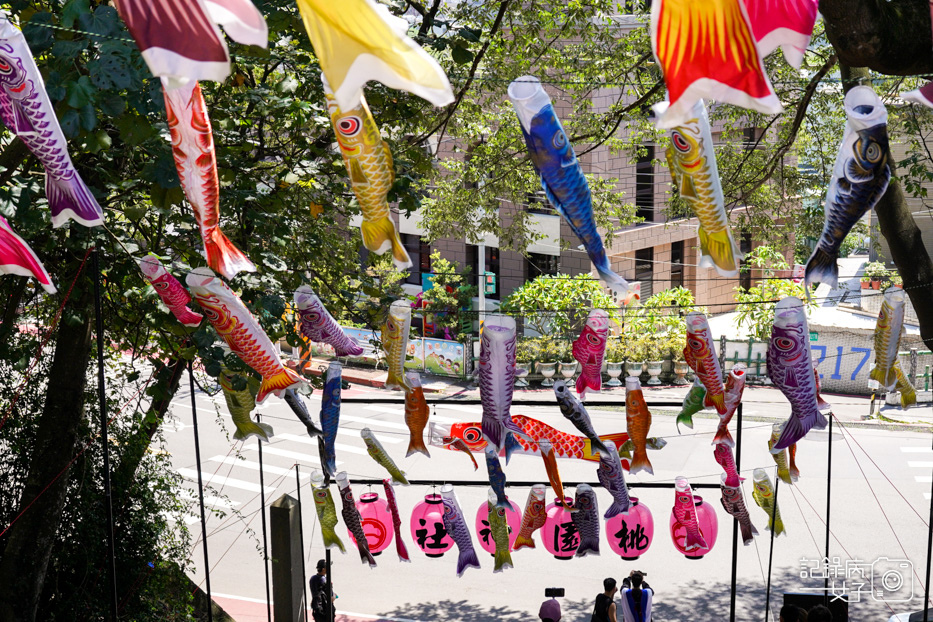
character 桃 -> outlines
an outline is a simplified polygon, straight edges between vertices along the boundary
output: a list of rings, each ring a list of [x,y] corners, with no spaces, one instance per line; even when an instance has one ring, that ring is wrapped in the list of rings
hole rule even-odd
[[[459,553],[457,563],[457,576],[461,577],[467,568],[471,567],[480,568],[480,564],[473,545],[472,538],[452,485],[446,483],[440,490],[443,507],[443,520],[445,529],[457,545]]]
[[[782,107],[769,81],[752,32],[743,0],[707,0],[703,2],[688,0],[656,0],[651,7],[651,36],[654,55],[663,73],[671,104],[658,121],[658,128],[665,129],[681,125],[690,117],[692,107],[698,99],[707,98],[769,114],[781,113]]]
[[[787,450],[782,449],[771,453],[773,459],[778,468],[778,476],[785,484],[792,484],[796,478],[790,471]],[[770,452],[783,431],[784,423],[775,423],[772,427],[772,434],[767,444]]]
[[[588,413],[583,405],[568,389],[564,381],[560,380],[554,383],[554,392],[562,415],[573,424],[575,428],[590,440],[591,446],[595,451],[605,451],[605,446],[596,433]]]
[[[221,82],[230,74],[229,53],[226,42],[217,25],[221,25],[228,36],[239,43],[268,48],[268,28],[262,15],[250,0],[218,0],[153,2],[149,0],[119,0],[114,4],[137,44],[152,74],[167,80],[169,88],[177,88],[182,85],[204,79]]]
[[[679,434],[680,433],[679,426],[682,424],[693,430],[693,415],[699,412],[705,408],[706,389],[703,385],[699,377],[695,376],[693,384],[686,395],[682,403],[681,412],[676,416],[675,423]]]
[[[400,561],[407,562],[411,561],[405,544],[401,535],[401,519],[397,503],[392,480],[388,479],[384,479],[383,484],[386,495],[387,504],[391,514],[394,528],[397,553]]]
[[[792,413],[785,425],[780,437],[771,448],[773,454],[799,441],[812,428],[822,429],[828,424],[825,416],[820,412],[816,397],[816,386],[812,364],[807,320],[802,301],[794,297],[786,297],[775,305],[772,333],[767,353],[767,372],[772,382],[785,396],[791,404]]]
[[[250,386],[250,377],[244,372],[235,372],[223,367],[218,378],[230,414],[236,428],[234,435],[234,440],[244,440],[252,436],[256,436],[266,441],[273,435],[273,429],[270,425],[252,420],[249,415],[255,407],[255,398]],[[234,388],[235,382],[243,387],[238,390]]]
[[[758,506],[762,508],[768,515],[768,524],[766,528],[774,533],[775,536],[786,533],[777,502],[775,490],[770,478],[764,469],[755,469],[753,473],[753,488],[752,495]]]
[[[677,476],[675,480],[675,500],[673,508],[674,515],[678,523],[684,527],[686,536],[684,550],[689,551],[708,547],[706,540],[700,531],[694,496],[688,480],[682,476]]]
[[[421,453],[430,458],[430,454],[424,442],[424,429],[427,425],[430,412],[423,390],[419,373],[414,372],[407,372],[407,377],[412,389],[405,394],[405,412],[404,419],[410,433],[409,445],[405,457],[409,457],[415,453]]]
[[[896,368],[900,365],[897,358],[903,330],[906,294],[902,288],[889,287],[884,294],[874,333],[875,364],[868,377],[878,382],[889,392],[894,391],[897,385],[898,377]]]
[[[891,174],[886,108],[874,90],[867,86],[855,86],[847,93],[844,100],[847,121],[824,205],[825,221],[824,228],[805,269],[805,280],[808,296],[811,283],[825,283],[834,289],[838,283],[838,270],[837,259],[840,246],[851,229],[880,199],[887,189]]]
[[[743,256],[732,235],[721,186],[707,111],[703,101],[699,100],[694,104],[686,121],[670,130],[671,145],[666,152],[667,161],[674,185],[680,197],[688,203],[700,223],[698,231],[701,253],[699,267],[715,267],[719,274],[727,278],[736,276]]]
[[[544,461],[547,475],[552,488],[557,498],[557,502],[567,510],[572,512],[576,511],[572,506],[567,504],[564,495],[564,490],[556,460],[556,454],[554,449],[549,440],[545,438],[542,438],[537,441],[540,449],[541,455]]]
[[[320,299],[309,286],[303,285],[294,292],[294,300],[300,321],[300,329],[303,336],[313,342],[326,343],[332,346],[337,357],[358,356],[363,353],[363,348],[357,343],[355,339],[347,335],[324,306]]]
[[[549,97],[538,79],[532,76],[522,76],[511,83],[508,89],[508,95],[516,111],[532,162],[541,179],[542,186],[548,199],[567,222],[574,233],[580,240],[600,277],[619,298],[625,302],[639,297],[628,282],[613,271],[594,219],[591,196],[588,184],[571,145],[554,110]]]
[[[720,416],[726,413],[725,394],[721,368],[717,357],[714,343],[706,316],[697,312],[691,312],[686,316],[687,344],[684,350],[685,361],[694,371],[707,390],[704,405],[715,407]]]
[[[292,370],[284,366],[271,341],[256,319],[236,294],[208,268],[200,267],[189,273],[185,281],[192,295],[217,333],[243,362],[263,377],[256,397],[257,403],[262,403],[270,393],[280,396],[288,389],[302,384],[303,380]]]
[[[605,441],[606,451],[599,451],[600,464],[597,470],[597,476],[600,483],[613,497],[613,502],[604,514],[604,518],[608,519],[618,514],[628,515],[632,504],[622,467],[621,461],[613,441]]]
[[[652,418],[645,401],[639,380],[636,376],[626,377],[626,412],[627,432],[634,445],[634,451],[629,470],[632,475],[642,471],[653,474],[653,468],[647,456],[647,440]]]
[[[534,532],[543,527],[547,517],[546,511],[545,486],[541,484],[536,484],[531,487],[523,513],[521,527],[513,547],[515,551],[524,547],[535,548],[535,544],[532,536]]]
[[[405,301],[397,300],[390,305],[386,321],[381,334],[382,347],[386,355],[388,373],[385,383],[385,389],[401,389],[408,392],[412,389],[407,380],[404,369],[411,324],[411,305]]]
[[[573,506],[577,511],[573,513],[572,520],[579,534],[580,542],[575,554],[576,557],[583,557],[589,554],[599,555],[599,542],[600,520],[596,495],[591,486],[581,483],[576,488]]]
[[[185,326],[193,328],[199,326],[203,318],[201,314],[196,313],[186,306],[191,299],[190,295],[176,278],[167,271],[157,256],[151,252],[137,262],[146,279],[153,287],[158,296],[177,320]]]
[[[490,488],[488,492],[488,500],[487,505],[489,526],[495,546],[494,561],[494,574],[508,568],[512,568],[513,564],[510,553],[509,540],[509,528],[506,516],[507,508],[500,506],[498,500],[498,492]]]
[[[744,390],[746,378],[746,364],[737,362],[730,371],[725,386],[725,398],[726,412],[720,415],[720,422],[716,433],[711,444],[724,444],[735,448],[735,443],[728,426],[741,401]]]
[[[364,246],[370,251],[380,255],[391,250],[394,264],[398,270],[405,270],[412,265],[409,255],[402,244],[394,222],[391,217],[387,196],[394,182],[395,172],[390,148],[383,140],[362,93],[350,108],[344,108],[338,105],[331,93],[325,78],[324,83],[328,109],[337,140],[349,176],[350,186],[357,198],[362,214],[361,233]]]
[[[505,494],[506,477],[500,463],[496,450],[488,445],[485,452],[485,458],[488,476],[491,489],[496,493],[496,499],[494,503],[497,507],[508,509],[512,507]]]
[[[741,481],[744,479],[739,476],[733,453],[732,447],[725,444],[716,444],[714,447],[714,457],[716,461],[724,470],[726,477],[726,485],[734,487],[739,486]]]
[[[758,531],[752,523],[742,493],[741,487],[734,487],[728,486],[725,482],[727,475],[722,473],[721,478],[722,482],[720,486],[722,495],[721,500],[722,505],[726,512],[738,521],[742,536],[744,545],[747,546],[751,544],[753,540],[753,536],[758,535]]]
[[[103,211],[75,168],[69,155],[67,143],[39,70],[24,36],[4,10],[0,8],[0,118],[9,131],[21,139],[26,146],[43,166],[46,174],[45,187],[53,227],[62,227],[70,218],[87,227],[100,226],[104,221]],[[36,276],[44,286],[51,282]]]
[[[342,364],[337,361],[333,361],[329,365],[326,373],[322,397],[322,405],[320,417],[323,434],[320,443],[320,447],[322,454],[322,466],[327,474],[332,478],[336,473],[336,466],[335,441],[338,430],[341,405],[342,377]]]
[[[780,47],[788,64],[799,69],[801,65],[812,34],[818,11],[818,0],[743,0],[754,36],[757,42],[760,55],[764,57]]]
[[[313,482],[312,493],[316,511],[318,516],[325,548],[338,547],[342,553],[346,553],[346,548],[334,529],[338,522],[335,504],[328,486],[324,483],[324,477],[320,476],[317,483]]]
[[[409,484],[404,472],[399,468],[388,454],[380,442],[371,430],[367,427],[362,429],[360,434],[366,446],[367,451],[374,461],[384,468],[385,468],[391,477],[393,482],[407,486]]]
[[[0,272],[4,273],[36,278],[40,284],[48,293],[53,294],[57,291],[48,273],[31,248],[26,244],[24,240],[13,231],[6,219],[0,216]]]
[[[507,316],[491,316],[486,319],[482,333],[478,369],[479,387],[483,413],[482,420],[482,432],[487,441],[498,451],[504,447],[504,432],[509,431],[523,436],[525,432],[513,422],[510,412],[513,395],[516,370],[516,328],[514,319]]]
[[[371,568],[376,568],[376,562],[370,550],[369,545],[362,526],[362,520],[356,505],[347,474],[344,470],[336,474],[335,479],[339,490],[342,503],[342,516],[345,524],[356,542],[362,562],[368,563]]]
[[[390,14],[388,8],[372,0],[346,0],[336,3],[326,0],[298,0],[297,4],[321,68],[334,90],[335,97],[342,108],[349,108],[357,101],[365,84],[372,79],[392,88],[407,91],[425,99],[438,107],[445,106],[454,100],[452,89],[442,69],[436,60],[405,34],[410,26],[404,19]]]
[[[230,280],[240,271],[255,272],[255,265],[220,231],[220,189],[212,129],[206,106],[200,87],[196,81],[171,91],[164,83],[164,97],[174,159],[178,176],[186,197],[194,213],[200,231],[208,266]]]
[[[587,390],[599,392],[601,388],[602,377],[601,370],[607,344],[609,329],[609,315],[604,309],[594,309],[590,312],[579,337],[573,342],[572,349],[573,358],[580,363],[581,372],[576,381],[576,391],[583,399]]]

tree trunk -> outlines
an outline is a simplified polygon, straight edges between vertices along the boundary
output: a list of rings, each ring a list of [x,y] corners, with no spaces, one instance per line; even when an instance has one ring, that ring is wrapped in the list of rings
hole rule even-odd
[[[69,463],[75,454],[79,429],[85,412],[84,403],[89,367],[92,311],[89,307],[91,286],[87,283],[80,287],[82,295],[68,304],[59,325],[53,362],[49,374],[45,405],[37,425],[37,435],[26,482],[19,505],[22,516],[9,531],[7,544],[0,561],[0,622],[33,621],[60,523],[69,481]],[[68,323],[69,316],[78,319],[75,323]]]
[[[917,314],[922,337],[927,348],[933,349],[933,263],[923,241],[921,232],[911,213],[902,188],[896,176],[895,163],[889,158],[892,176],[887,190],[874,208],[881,232],[887,241],[893,261],[903,281],[903,286]],[[845,92],[857,85],[859,80],[870,77],[868,69],[863,67],[852,67],[840,62],[841,75]]]

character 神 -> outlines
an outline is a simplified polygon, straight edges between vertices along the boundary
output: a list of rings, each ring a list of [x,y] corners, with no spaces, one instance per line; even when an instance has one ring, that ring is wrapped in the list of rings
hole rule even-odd
[[[243,362],[263,377],[256,397],[257,403],[262,403],[270,393],[281,397],[287,389],[300,385],[303,381],[295,372],[284,366],[268,336],[241,300],[227,285],[207,268],[201,267],[188,274],[185,281],[194,298],[217,333]]]
[[[419,373],[409,371],[406,375],[412,390],[405,393],[405,414],[404,419],[410,433],[410,438],[406,458],[416,453],[421,453],[430,458],[430,454],[424,442],[424,430],[427,425],[430,412],[423,390]]]
[[[568,223],[575,235],[579,238],[601,279],[626,303],[639,296],[628,282],[612,270],[600,235],[597,229],[593,213],[591,194],[585,177],[572,147],[554,110],[549,97],[535,76],[521,76],[510,84],[508,94],[519,118],[521,128],[533,165],[540,176],[542,186],[549,201]]]
[[[626,377],[626,412],[627,432],[634,445],[634,451],[629,470],[632,475],[644,471],[653,475],[653,468],[647,456],[647,440],[652,418],[644,399],[639,379],[635,377]]]
[[[802,301],[794,297],[786,297],[777,303],[774,310],[774,322],[767,354],[767,372],[774,385],[783,393],[790,403],[792,412],[779,438],[770,449],[773,454],[797,442],[812,428],[823,429],[827,424],[827,420],[819,410],[816,387],[812,364],[807,320]]]
[[[845,95],[844,103],[847,119],[842,141],[834,166],[824,208],[825,220],[824,228],[814,250],[805,267],[805,279],[808,297],[811,283],[825,283],[834,289],[838,283],[838,253],[843,241],[853,226],[870,210],[875,206],[887,189],[891,175],[889,145],[887,129],[887,112],[883,103],[873,89],[867,86],[855,86]]]
[[[395,533],[395,538],[397,553],[401,562],[409,562],[411,561],[405,544],[401,535],[401,519],[398,507],[392,480],[388,479],[384,479],[383,484],[389,509],[391,514]]]
[[[748,18],[743,0],[707,0],[703,2],[688,0],[658,0],[651,5],[651,36],[654,55],[663,73],[671,104],[659,119],[658,127],[665,130],[683,124],[690,118],[691,109],[697,100],[707,98],[755,110],[767,114],[781,113],[782,108],[766,74]]]
[[[704,405],[715,407],[718,414],[723,415],[726,411],[724,386],[722,380],[722,373],[706,316],[697,312],[691,312],[686,316],[687,344],[684,350],[685,360],[701,381],[707,390]]]
[[[588,413],[583,405],[568,389],[564,381],[560,380],[554,383],[554,392],[562,415],[572,423],[576,429],[589,439],[593,450],[601,452],[605,450],[605,446],[596,433]]]
[[[533,533],[542,527],[545,523],[547,517],[545,509],[546,505],[545,494],[546,490],[544,484],[534,484],[530,490],[523,514],[520,531],[514,543],[514,551],[524,547],[535,548],[535,544],[533,538]]]
[[[191,301],[191,297],[178,280],[167,271],[156,255],[150,253],[137,262],[146,279],[153,287],[158,296],[179,322],[188,327],[197,327],[202,322],[203,316],[190,310],[186,305]]]
[[[700,532],[694,497],[691,486],[685,477],[679,476],[675,479],[675,500],[673,512],[678,523],[685,528],[686,536],[684,551],[690,551],[708,547],[706,540]]]
[[[192,208],[199,228],[207,261],[210,268],[231,280],[240,271],[252,272],[256,270],[255,265],[220,231],[220,193],[212,129],[201,89],[196,81],[172,91],[164,84],[164,96],[173,155],[181,185]]]
[[[342,503],[342,516],[345,524],[355,540],[362,562],[368,563],[371,568],[376,568],[376,562],[370,550],[362,525],[361,517],[357,509],[346,471],[337,472],[335,479],[339,490]]]
[[[236,428],[233,439],[244,440],[252,436],[256,436],[266,441],[273,435],[273,427],[267,424],[253,421],[249,416],[255,407],[255,398],[250,386],[250,379],[247,374],[240,372],[234,372],[224,367],[218,378],[230,414]],[[241,385],[237,390],[234,385]]]
[[[328,109],[349,177],[350,185],[358,201],[362,214],[361,233],[364,246],[370,251],[379,255],[392,251],[393,262],[397,269],[404,270],[412,265],[410,258],[403,245],[391,216],[387,196],[394,182],[395,172],[391,153],[388,146],[383,140],[362,93],[350,108],[340,107],[331,93],[326,79],[323,80]]]
[[[728,278],[738,275],[739,263],[743,256],[733,238],[721,186],[707,111],[702,100],[698,100],[693,106],[686,121],[670,130],[671,146],[667,150],[666,155],[673,182],[681,198],[689,204],[700,224],[698,231],[701,253],[699,267],[715,267],[720,275]],[[663,104],[655,109],[664,109]]]
[[[487,504],[489,525],[495,545],[494,562],[494,572],[500,572],[505,569],[514,567],[510,554],[509,541],[509,528],[506,516],[507,509],[498,505],[498,492],[490,488],[488,494],[488,500]]]
[[[443,506],[443,520],[445,528],[458,547],[459,553],[457,563],[457,576],[461,577],[467,568],[471,567],[480,568],[480,564],[473,546],[472,538],[469,531],[452,485],[446,483],[440,490]]]
[[[36,278],[40,284],[48,293],[53,294],[57,291],[48,273],[36,255],[23,239],[14,232],[5,218],[0,215],[0,272]]]
[[[497,452],[504,447],[504,433],[509,430],[514,434],[524,435],[524,431],[513,422],[510,412],[513,394],[516,371],[516,328],[514,319],[507,316],[491,316],[486,321],[482,332],[478,372],[480,395],[483,413],[482,422],[482,432],[487,442],[494,447]]]
[[[300,321],[300,329],[303,336],[313,342],[326,343],[332,346],[337,357],[358,356],[363,353],[363,348],[351,337],[346,334],[324,306],[320,299],[309,286],[303,285],[294,292],[294,299]]]
[[[69,155],[67,143],[46,90],[43,79],[24,36],[4,10],[0,8],[0,118],[9,130],[21,140],[43,166],[46,174],[45,187],[53,227],[63,227],[70,218],[87,227],[100,226],[104,221],[103,211],[75,168]],[[46,286],[51,281],[36,277]]]
[[[572,351],[574,359],[580,363],[581,372],[576,381],[576,391],[583,399],[587,390],[598,392],[601,388],[601,370],[606,348],[609,329],[609,315],[604,309],[592,309],[579,337],[573,342]]]
[[[336,473],[336,466],[335,441],[338,430],[341,405],[342,375],[342,364],[336,361],[332,361],[327,369],[322,397],[322,405],[320,417],[323,436],[320,442],[320,449],[322,453],[322,465],[328,476],[333,477]]]
[[[721,492],[722,494],[721,503],[726,512],[738,521],[742,535],[744,545],[747,546],[751,544],[753,540],[753,536],[758,535],[758,531],[752,523],[740,487],[731,487],[726,485],[726,474],[722,474]]]
[[[383,349],[386,355],[388,373],[385,383],[385,389],[401,389],[408,392],[412,389],[406,378],[404,369],[411,323],[411,307],[406,301],[394,301],[390,306],[386,322],[382,331],[381,338]]]
[[[577,510],[571,517],[580,537],[580,542],[575,554],[578,557],[583,557],[589,554],[599,555],[599,543],[600,519],[596,495],[592,487],[586,484],[579,484],[576,489],[573,507]]]
[[[628,515],[632,504],[624,475],[620,458],[614,443],[607,440],[605,444],[606,451],[599,452],[600,464],[597,470],[597,476],[600,483],[613,497],[613,502],[604,514],[604,518],[608,519],[618,514]]]
[[[361,429],[361,436],[372,459],[386,470],[392,478],[394,484],[410,485],[404,472],[399,468],[388,454],[373,432],[368,428]]]

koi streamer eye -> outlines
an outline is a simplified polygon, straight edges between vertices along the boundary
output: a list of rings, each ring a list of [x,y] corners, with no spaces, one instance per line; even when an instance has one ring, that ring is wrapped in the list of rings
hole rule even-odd
[[[8,75],[12,74],[12,66],[4,59],[0,57],[0,75]]]
[[[347,117],[339,121],[337,125],[338,129],[343,135],[351,137],[359,133],[362,127],[362,122],[359,117],[351,116],[352,117]]]
[[[594,345],[599,345],[600,341],[598,337],[594,335],[587,335],[587,338],[590,343]]]
[[[678,500],[682,503],[686,503],[690,502],[690,500],[687,496],[683,495],[678,496]]]
[[[876,162],[880,160],[882,156],[882,150],[879,144],[875,142],[871,142],[867,147],[865,151],[865,155],[866,159],[870,162]]]
[[[554,136],[552,140],[553,144],[555,148],[560,149],[564,148],[567,144],[567,138],[563,131],[558,131]]]
[[[677,150],[681,152],[686,152],[690,150],[690,144],[683,135],[676,131],[672,131],[672,143]]]
[[[783,351],[791,351],[794,347],[794,343],[792,340],[785,338],[779,338],[774,341],[777,348]]]
[[[462,435],[463,439],[468,443],[476,443],[482,440],[482,433],[480,429],[476,427],[470,427],[465,429]]]
[[[703,347],[703,342],[699,340],[695,339],[688,339],[688,344],[691,350],[701,350]]]

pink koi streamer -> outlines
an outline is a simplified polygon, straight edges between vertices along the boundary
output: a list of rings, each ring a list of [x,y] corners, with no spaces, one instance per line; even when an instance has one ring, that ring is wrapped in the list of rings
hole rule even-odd
[[[800,67],[813,30],[818,11],[818,0],[744,0],[752,30],[762,58],[781,46],[786,62],[796,68]]]
[[[56,288],[52,283],[51,278],[38,258],[32,250],[12,229],[6,219],[0,216],[0,272],[4,273],[36,278],[44,289],[51,294],[56,293]]]
[[[383,483],[386,495],[388,505],[392,518],[394,527],[396,547],[400,561],[407,562],[411,561],[401,534],[401,519],[391,479],[384,479]]]
[[[139,266],[147,280],[153,287],[160,298],[179,322],[188,327],[198,327],[204,316],[189,309],[187,305],[191,300],[191,296],[174,276],[167,271],[156,255],[150,253],[138,261]]]
[[[735,442],[729,430],[728,426],[742,399],[746,378],[746,366],[741,363],[736,363],[731,370],[725,386],[725,396],[726,412],[720,416],[720,423],[711,445],[724,444],[730,447],[735,447]]]
[[[609,317],[607,311],[600,309],[593,309],[589,314],[587,321],[579,337],[573,342],[572,351],[574,359],[579,362],[582,370],[576,382],[576,391],[582,397],[587,390],[600,391],[601,387],[601,368],[606,348],[609,329]]]

